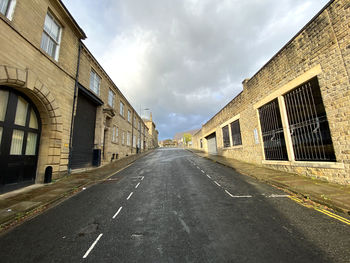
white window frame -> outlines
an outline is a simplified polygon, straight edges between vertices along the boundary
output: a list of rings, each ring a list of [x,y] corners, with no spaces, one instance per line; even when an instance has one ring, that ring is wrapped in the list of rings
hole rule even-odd
[[[127,132],[127,146],[131,146],[131,139],[130,141],[131,137],[131,133],[129,132]]]
[[[0,11],[0,14],[4,15],[5,17],[11,21],[12,21],[15,8],[16,4],[17,1],[15,0],[9,0],[7,4],[7,6],[5,12],[6,13],[1,13]]]
[[[120,102],[120,107],[119,111],[120,115],[124,117],[124,111],[125,105],[121,100]]]
[[[62,31],[62,26],[49,11],[46,14],[44,22],[43,30],[43,34],[44,34],[52,41],[56,44],[55,54],[49,54],[47,49],[46,51],[42,46],[42,42],[40,45],[41,49],[49,56],[53,58],[54,60],[58,61],[60,48]],[[49,33],[50,32],[46,32],[45,27],[45,22],[47,18],[48,16],[59,28],[58,36],[58,40],[54,39]],[[41,40],[42,41],[43,39],[43,35]]]
[[[91,68],[90,75],[90,90],[92,90],[95,94],[99,95],[100,93],[101,78],[96,72],[93,68]],[[94,89],[98,88],[97,89],[97,90]],[[96,85],[97,83],[97,87]]]
[[[131,122],[131,112],[128,108],[128,114],[127,119],[128,117],[128,122],[132,123]]]
[[[125,131],[123,131],[122,134],[122,145],[125,145]]]
[[[115,97],[116,95],[112,89],[109,89],[108,96],[108,105],[113,108],[114,108],[115,104]]]

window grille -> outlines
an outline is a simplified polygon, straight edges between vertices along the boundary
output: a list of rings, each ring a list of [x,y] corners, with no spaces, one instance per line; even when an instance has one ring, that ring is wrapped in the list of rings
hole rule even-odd
[[[277,98],[269,103],[259,108],[259,114],[261,126],[261,130],[263,139],[264,146],[265,160],[288,160],[288,158],[282,124],[278,102]]]
[[[229,129],[228,125],[226,125],[226,126],[222,128],[223,138],[223,143],[224,147],[230,147]]]
[[[231,123],[232,146],[233,145],[234,146],[238,145],[242,145],[241,133],[240,129],[240,125],[239,120],[237,120]]]
[[[313,78],[313,79],[284,95],[290,131],[294,152],[295,160],[300,161],[336,161],[335,155],[326,114],[317,78]]]

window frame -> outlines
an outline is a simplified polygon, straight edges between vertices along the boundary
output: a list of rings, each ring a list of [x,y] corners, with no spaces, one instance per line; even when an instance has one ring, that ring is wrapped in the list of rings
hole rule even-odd
[[[110,88],[109,87],[108,98],[108,106],[109,106],[114,109],[115,107],[115,99],[116,95],[114,91]],[[110,104],[111,101],[109,100],[112,100],[112,103]],[[112,97],[111,95],[112,93]]]
[[[61,40],[63,28],[62,24],[57,20],[50,10],[48,10],[45,16],[42,34],[41,40],[40,47],[48,56],[52,58],[56,61],[58,61],[60,50],[61,44]],[[57,40],[53,38],[50,34],[50,33],[45,30],[45,22],[47,17],[49,17],[52,21],[54,23],[58,26],[59,30],[58,31],[58,38]],[[49,40],[53,41],[56,46],[55,50],[55,54],[50,54],[47,49],[46,51],[44,48],[42,45],[43,45],[43,37],[44,33],[48,38]]]
[[[0,12],[0,16],[1,15],[5,17],[9,20],[12,21],[17,0],[9,0],[7,4],[7,6],[5,12],[5,13]]]
[[[99,96],[100,94],[101,85],[102,79],[93,68],[91,68],[90,75],[90,82],[89,87],[91,91],[95,94]],[[98,80],[98,88],[97,93],[94,89],[95,85],[95,81]],[[93,78],[93,83],[92,80],[92,76]]]
[[[309,81],[313,78],[322,75],[322,70],[321,65],[318,64],[284,85],[272,92],[268,95],[259,101],[252,105],[256,111],[258,122],[257,129],[258,127],[258,135],[261,146],[262,158],[262,164],[283,165],[301,167],[307,167],[337,169],[344,169],[344,163],[336,161],[335,162],[313,161],[296,161],[294,158],[293,147],[291,138],[290,133],[290,129],[287,116],[285,102],[283,96],[304,83]],[[278,99],[280,111],[285,134],[285,137],[288,155],[288,161],[278,161],[266,160],[263,147],[260,121],[258,109],[262,106],[277,98]],[[322,95],[323,93],[321,84],[319,87]],[[326,116],[328,114],[327,109],[326,111]],[[332,146],[335,146],[334,142]]]
[[[128,108],[128,112],[127,115],[128,113],[127,118],[128,122],[131,123],[131,112]]]
[[[119,113],[124,119],[125,108],[125,104],[121,101],[120,102]]]

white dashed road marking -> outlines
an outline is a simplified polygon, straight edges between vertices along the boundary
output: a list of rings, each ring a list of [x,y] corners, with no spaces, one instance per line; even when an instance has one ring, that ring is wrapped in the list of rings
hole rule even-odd
[[[207,177],[211,179],[211,176],[207,174],[206,175]]]
[[[202,170],[201,171],[204,175],[205,172]]]
[[[119,214],[122,209],[122,208],[121,206],[112,218],[115,219],[118,214]]]
[[[136,188],[138,188],[139,184],[140,186],[140,181],[135,187]]]
[[[84,258],[86,258],[92,250],[103,235],[102,233],[101,233],[90,247],[86,252],[83,257]]]
[[[218,182],[214,181],[214,182],[217,186],[221,187],[221,186]]]
[[[133,192],[131,192],[127,198],[128,201],[133,194]]]

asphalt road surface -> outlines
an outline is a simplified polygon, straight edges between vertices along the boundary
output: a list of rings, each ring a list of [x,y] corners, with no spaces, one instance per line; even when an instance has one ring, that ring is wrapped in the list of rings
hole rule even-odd
[[[158,149],[107,180],[85,190],[39,216],[0,236],[0,262],[171,262],[338,262],[350,262],[350,227],[313,209],[307,208],[289,199],[284,192],[246,176],[241,175],[232,169],[197,156],[187,151],[178,149]]]

